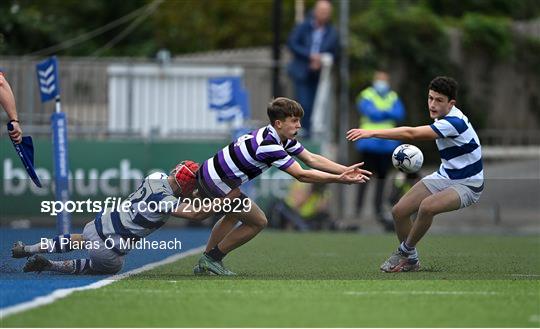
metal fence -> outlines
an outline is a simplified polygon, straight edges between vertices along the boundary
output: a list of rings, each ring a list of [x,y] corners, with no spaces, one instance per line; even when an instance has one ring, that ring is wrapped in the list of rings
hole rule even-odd
[[[60,86],[62,98],[63,110],[68,114],[70,133],[76,135],[93,135],[105,133],[107,125],[107,97],[108,87],[107,68],[111,61],[60,58]],[[25,132],[35,135],[50,135],[50,116],[54,109],[54,103],[42,105],[40,101],[35,69],[36,59],[0,58],[0,65],[10,81],[15,97],[20,120],[22,121]]]
[[[68,117],[70,135],[75,137],[102,138],[117,136],[120,129],[111,126],[110,103],[119,99],[111,99],[111,74],[110,67],[127,66],[157,66],[156,61],[151,59],[117,58],[100,59],[92,58],[71,58],[59,57],[62,108]],[[266,123],[266,108],[271,97],[271,74],[273,66],[269,50],[265,48],[240,51],[230,51],[178,57],[166,65],[177,68],[204,67],[218,67],[242,70],[245,88],[249,91],[251,113],[254,124]],[[34,58],[0,57],[0,67],[5,73],[9,80],[15,95],[18,110],[25,132],[37,136],[50,134],[50,114],[54,111],[53,104],[41,104],[36,80],[35,65],[40,59]],[[207,118],[200,118],[195,121],[191,120],[189,126],[180,127],[174,131],[173,135],[193,138],[224,137],[229,133],[224,129],[210,137],[208,129],[204,129]],[[148,130],[132,129],[123,131],[122,136],[148,137]],[[282,74],[283,96],[292,97],[292,92],[286,74]],[[288,60],[286,56],[280,65],[283,71]],[[0,111],[1,118],[5,118],[5,113]],[[164,95],[155,95],[158,99]],[[132,90],[136,93],[141,91]]]
[[[105,138],[118,135],[111,128],[109,106],[111,100],[110,77],[108,68],[115,65],[156,65],[156,61],[151,59],[123,58],[98,59],[94,58],[72,58],[60,57],[60,78],[63,110],[67,113],[69,124],[69,132],[72,137]],[[267,123],[266,105],[273,96],[293,96],[291,83],[285,71],[286,64],[290,58],[289,52],[284,49],[282,61],[279,65],[282,73],[280,81],[284,95],[271,95],[271,77],[273,66],[270,49],[266,48],[249,49],[213,52],[175,57],[169,65],[186,67],[193,66],[203,67],[207,66],[238,67],[242,69],[245,88],[249,91],[251,112],[254,126]],[[15,94],[19,115],[26,133],[38,136],[50,136],[49,123],[54,104],[40,104],[35,71],[36,58],[0,57],[0,67],[7,75]],[[540,143],[540,130],[510,129],[487,129],[479,132],[483,145],[507,147],[520,146],[529,146],[538,147]],[[181,131],[177,131],[169,137],[188,136],[195,138],[209,138],[208,131],[196,129],[199,122],[192,122],[183,135]],[[125,131],[124,136],[143,137],[143,131]],[[5,113],[0,110],[0,117],[5,120]]]
[[[208,79],[214,77],[242,77],[244,71],[239,67],[221,66],[170,64],[165,65],[155,64],[124,65],[116,64],[108,67],[109,84],[108,132],[118,134],[140,134],[144,137],[183,137],[203,134],[210,137],[221,136],[229,134],[231,126],[228,122],[222,122],[217,119],[217,112],[209,110],[208,89]]]

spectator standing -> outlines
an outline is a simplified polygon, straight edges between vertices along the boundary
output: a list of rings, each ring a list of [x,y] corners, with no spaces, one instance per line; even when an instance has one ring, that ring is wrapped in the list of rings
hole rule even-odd
[[[372,86],[361,91],[357,98],[357,106],[360,116],[360,121],[359,128],[367,130],[387,129],[396,127],[398,123],[404,119],[405,113],[404,107],[397,93],[390,88],[390,77],[387,71],[379,70],[374,73]],[[392,166],[391,159],[391,155],[393,151],[400,143],[399,141],[376,138],[369,138],[367,139],[361,139],[356,142],[356,147],[360,154],[361,159],[365,164],[366,168],[376,174],[376,188],[374,200],[374,207],[377,220],[382,224],[386,231],[393,231],[394,227],[392,219],[384,213],[383,201],[384,189],[387,175]],[[359,189],[357,204],[359,214],[362,210],[365,191],[365,185],[361,185]]]
[[[310,136],[311,126],[311,119],[314,101],[319,79],[321,67],[321,53],[329,53],[335,58],[337,55],[339,45],[337,30],[330,24],[332,13],[332,4],[327,0],[318,0],[315,5],[312,13],[301,23],[296,26],[290,34],[288,40],[288,46],[293,55],[293,60],[289,63],[288,70],[289,75],[293,81],[296,95],[296,99],[301,105],[304,110],[304,116],[301,122],[306,137]]]

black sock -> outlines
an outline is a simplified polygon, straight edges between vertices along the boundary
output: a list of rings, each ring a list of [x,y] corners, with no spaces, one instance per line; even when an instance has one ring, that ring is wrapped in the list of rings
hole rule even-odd
[[[206,255],[210,257],[214,260],[217,261],[221,261],[226,255],[226,253],[224,253],[219,249],[217,245],[207,253],[205,253]]]

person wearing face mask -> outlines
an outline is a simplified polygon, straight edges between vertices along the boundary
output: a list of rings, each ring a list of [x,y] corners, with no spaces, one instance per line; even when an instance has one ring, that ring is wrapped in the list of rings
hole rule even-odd
[[[388,72],[383,70],[379,70],[374,73],[372,86],[361,91],[357,98],[357,106],[360,116],[360,123],[359,128],[367,130],[386,129],[396,127],[397,124],[404,119],[405,113],[404,107],[396,92],[391,90],[389,82],[390,78]],[[376,188],[374,202],[376,217],[386,231],[393,231],[394,227],[392,220],[384,214],[383,203],[383,198],[385,182],[388,172],[391,167],[391,155],[393,151],[400,143],[399,141],[374,138],[369,138],[356,141],[356,147],[359,152],[361,159],[365,164],[366,168],[376,174]],[[361,185],[359,189],[357,205],[359,214],[362,209],[365,190],[365,185]]]

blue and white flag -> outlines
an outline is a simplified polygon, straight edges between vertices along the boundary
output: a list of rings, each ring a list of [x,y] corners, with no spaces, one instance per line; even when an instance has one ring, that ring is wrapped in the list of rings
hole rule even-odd
[[[241,89],[241,82],[240,77],[221,77],[217,78],[209,78],[209,101],[210,109],[215,110],[221,110],[226,108],[230,108],[238,105],[238,95]]]
[[[65,113],[61,112],[60,91],[60,87],[58,73],[58,63],[56,57],[54,56],[37,64],[36,67],[38,82],[42,103],[52,100],[56,100],[55,104],[56,108],[55,112],[51,116],[51,123],[53,142],[53,157],[55,172],[54,176],[56,201],[60,201],[65,204],[69,199],[69,173],[67,125],[67,119]],[[57,214],[57,226],[58,234],[65,234],[71,232],[71,217],[68,211],[64,211]]]
[[[25,169],[35,185],[41,188],[42,185],[35,171],[34,166],[34,152],[33,141],[31,136],[23,136],[22,141],[18,144],[12,140],[13,145],[17,154],[20,158]],[[8,122],[7,127],[8,132],[13,130],[13,125]]]
[[[241,77],[221,77],[209,79],[208,91],[209,95],[209,106],[211,110],[217,111],[217,117],[218,121],[231,121],[240,118],[249,118],[248,96],[247,93],[242,87]]]
[[[41,102],[46,102],[55,99],[60,93],[60,87],[58,75],[58,67],[57,60],[55,56],[41,62],[36,65],[37,76],[41,98]]]

